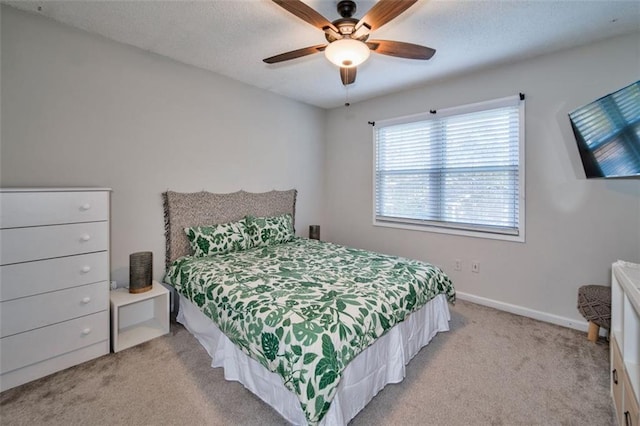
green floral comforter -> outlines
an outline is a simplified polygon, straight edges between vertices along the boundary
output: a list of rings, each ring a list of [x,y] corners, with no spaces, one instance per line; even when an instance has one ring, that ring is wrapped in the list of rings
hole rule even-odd
[[[168,270],[165,280],[196,305],[217,324],[221,331],[247,354],[281,376],[286,387],[296,394],[309,423],[314,424],[321,420],[329,408],[345,366],[358,354],[388,330],[442,292],[452,303],[455,299],[455,291],[450,280],[440,269],[427,263],[350,248],[320,241],[298,238],[290,242],[226,254],[197,258],[186,256],[175,261]]]

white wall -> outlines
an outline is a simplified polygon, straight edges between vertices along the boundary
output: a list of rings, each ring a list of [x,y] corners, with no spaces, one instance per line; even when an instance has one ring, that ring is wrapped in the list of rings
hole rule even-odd
[[[429,261],[442,266],[450,273],[459,291],[542,313],[549,319],[582,320],[575,308],[577,287],[589,283],[609,283],[610,263],[619,258],[640,262],[640,181],[585,180],[567,118],[568,111],[634,81],[640,74],[639,34],[628,36],[503,67],[326,112],[251,87],[220,76],[3,6],[1,26],[1,84],[0,186],[106,186],[112,188],[112,278],[127,282],[129,253],[148,249],[154,252],[154,277],[161,278],[164,268],[164,236],[160,193],[166,190],[231,192],[240,189],[252,191],[298,188],[297,229],[304,236],[309,223],[321,223],[323,239]],[[527,241],[523,244],[372,227],[372,130],[366,122],[526,92]],[[452,260],[463,259],[463,272],[452,271]],[[470,261],[481,262],[480,274],[470,273]]]
[[[640,33],[584,47],[560,52],[379,98],[344,108],[331,109],[328,119],[325,176],[325,213],[323,235],[327,239],[349,245],[428,261],[441,266],[450,274],[459,292],[488,299],[514,311],[572,326],[582,326],[580,314],[576,310],[577,288],[585,284],[610,284],[610,264],[617,259],[640,262],[640,180],[586,180],[567,116],[569,111],[637,80],[640,73]],[[372,178],[373,156],[372,129],[366,122],[519,94],[526,93],[526,244],[378,227],[372,226]],[[463,272],[453,271],[453,259],[463,260]],[[470,272],[471,261],[480,261],[480,274]]]
[[[128,283],[128,257],[131,252],[151,250],[154,254],[154,278],[161,279],[164,269],[164,226],[160,194],[168,189],[189,192],[204,190],[217,192],[282,190],[292,188],[298,189],[297,232],[306,236],[309,223],[320,223],[326,111],[271,94],[214,74],[62,25],[36,15],[31,15],[3,6],[1,26],[1,104],[0,185],[5,186],[99,186],[112,188],[112,279]]]

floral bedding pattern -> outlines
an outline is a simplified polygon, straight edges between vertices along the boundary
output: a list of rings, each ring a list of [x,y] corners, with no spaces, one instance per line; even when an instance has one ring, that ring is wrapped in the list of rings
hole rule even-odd
[[[201,226],[189,227],[184,229],[188,239],[194,256],[199,257],[244,250],[249,247],[249,237],[246,222],[244,218],[240,221],[208,226]]]
[[[292,217],[289,213],[278,216],[266,217],[260,217],[246,216],[247,230],[250,237],[250,241],[249,248],[283,243],[291,241],[295,236],[292,221]]]
[[[255,248],[245,251],[198,258],[187,256],[177,259],[168,270],[165,280],[196,305],[215,322],[222,332],[248,355],[282,377],[285,386],[295,393],[310,424],[318,423],[328,410],[345,367],[353,358],[388,330],[439,294],[445,294],[450,302],[455,302],[455,291],[450,280],[440,269],[427,263],[355,249],[315,240],[296,238],[288,243]]]

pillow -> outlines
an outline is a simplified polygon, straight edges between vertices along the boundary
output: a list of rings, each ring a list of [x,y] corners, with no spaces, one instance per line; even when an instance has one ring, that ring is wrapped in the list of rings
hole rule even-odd
[[[223,254],[231,252],[245,250],[250,247],[245,218],[239,221],[207,226],[200,226],[184,228],[186,234],[195,257],[200,257],[218,254]]]
[[[260,217],[246,216],[247,231],[250,238],[249,247],[256,247],[279,244],[291,241],[294,237],[294,232],[291,213],[282,215],[269,217]]]

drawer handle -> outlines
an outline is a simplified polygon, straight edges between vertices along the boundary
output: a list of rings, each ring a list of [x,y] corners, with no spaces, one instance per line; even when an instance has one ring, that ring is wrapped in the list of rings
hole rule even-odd
[[[625,420],[625,425],[628,426],[632,426],[631,418],[630,413],[628,410],[624,412]]]
[[[81,236],[81,241],[84,241],[85,242],[90,240],[91,238],[91,236],[87,234],[85,234]]]
[[[83,204],[80,208],[82,211],[86,211],[90,209],[91,208],[91,204],[87,203]]]
[[[86,335],[90,334],[91,330],[91,328],[86,328],[82,330],[82,335],[83,335],[87,336]]]
[[[84,304],[88,304],[91,300],[92,299],[88,296],[82,299],[82,303]]]
[[[613,381],[616,385],[618,384],[618,380],[617,369],[613,369],[612,374]]]
[[[91,271],[91,267],[89,266],[84,266],[81,268],[81,272],[83,273],[87,273]]]

